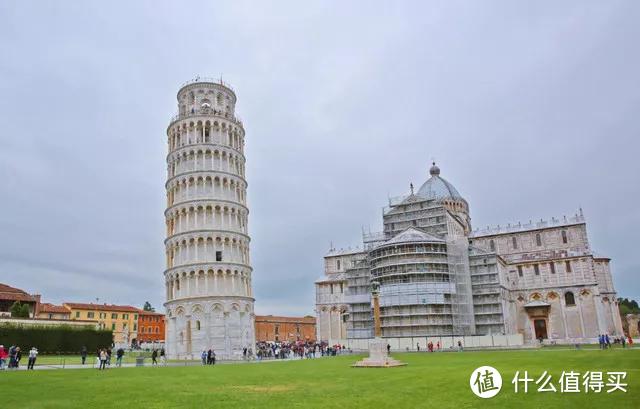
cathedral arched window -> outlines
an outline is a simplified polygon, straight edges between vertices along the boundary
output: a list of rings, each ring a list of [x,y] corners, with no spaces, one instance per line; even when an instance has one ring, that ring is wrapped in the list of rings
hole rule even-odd
[[[513,236],[512,239],[512,245],[513,249],[517,249],[518,248],[517,245],[517,240],[516,236]]]
[[[495,251],[495,243],[493,239],[491,241],[490,239],[489,246],[490,244],[490,249],[491,251]]]
[[[561,234],[562,236],[562,240],[563,244],[567,244],[568,242],[567,232],[566,230],[562,230]]]
[[[538,232],[536,235],[536,244],[537,246],[541,246],[542,245],[541,236]]]
[[[576,305],[575,302],[575,297],[573,293],[571,292],[566,292],[565,295],[565,304],[568,306],[572,306]]]

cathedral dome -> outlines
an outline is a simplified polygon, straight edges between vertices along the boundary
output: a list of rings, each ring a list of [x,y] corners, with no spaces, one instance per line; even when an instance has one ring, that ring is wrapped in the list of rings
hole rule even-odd
[[[418,191],[417,196],[427,199],[449,199],[464,200],[454,186],[440,176],[440,169],[434,162],[430,170],[431,177],[422,185]]]

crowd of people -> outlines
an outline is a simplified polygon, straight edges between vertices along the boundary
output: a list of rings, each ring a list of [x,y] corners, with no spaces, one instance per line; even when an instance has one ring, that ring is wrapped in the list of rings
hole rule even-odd
[[[19,346],[13,345],[6,349],[4,345],[0,345],[0,370],[9,369],[18,369],[22,358],[22,351]],[[34,368],[38,353],[37,348],[33,347],[28,351],[28,359],[27,370],[33,370]]]
[[[326,342],[300,341],[287,341],[265,342],[256,342],[256,357],[258,360],[269,359],[310,359],[319,356],[333,356],[338,355],[347,351],[350,352],[344,345],[336,344],[330,347]],[[243,352],[244,359],[253,359],[253,355],[250,347],[247,351],[246,347]]]
[[[441,351],[442,346],[439,340],[435,344],[430,340],[427,344],[427,352],[436,352]],[[458,339],[457,344],[457,351],[462,352],[464,349],[462,341]],[[416,348],[417,352],[421,352],[420,343],[416,343]],[[387,344],[387,352],[390,353],[391,346]],[[449,350],[455,350],[455,347],[453,346],[449,346]],[[406,347],[407,352],[409,352],[409,347]]]
[[[611,337],[607,334],[599,334],[598,338],[600,349],[609,349],[612,347],[612,343],[615,344],[620,344],[624,348],[626,348],[626,344],[628,343],[630,347],[633,345],[633,339],[624,335],[619,337]]]
[[[23,354],[19,346],[13,345],[8,348],[4,347],[4,345],[0,345],[0,370],[11,369],[19,369]],[[95,366],[99,370],[105,370],[111,367],[112,355],[112,349],[108,347],[96,349],[96,361]],[[27,356],[28,360],[27,365],[27,370],[33,370],[39,353],[37,347],[32,347],[28,352]],[[166,357],[164,348],[160,349],[153,349],[151,355],[152,361],[152,365],[158,365],[158,356],[163,364],[166,364]],[[122,367],[125,352],[125,348],[119,347],[115,353],[115,363],[116,367]],[[81,365],[85,365],[87,361],[88,352],[86,347],[82,346],[80,353]]]
[[[333,356],[353,352],[347,347],[340,344],[330,345],[326,342],[304,341],[284,341],[266,342],[262,341],[256,343],[255,356],[252,348],[243,347],[243,359],[249,361],[253,360],[278,359],[311,359],[320,356]],[[24,353],[18,345],[12,345],[8,348],[0,344],[0,370],[11,369],[18,369]],[[598,334],[599,349],[611,349],[613,344],[619,344],[623,348],[634,346],[632,338],[627,336],[611,337],[607,334]],[[110,347],[96,349],[96,366],[100,370],[105,370],[111,367],[112,349]],[[200,357],[203,365],[216,365],[216,354],[213,348],[207,350],[203,350]],[[158,349],[154,348],[151,352],[152,365],[159,365],[158,357],[164,366],[167,362],[164,348]],[[27,370],[33,370],[38,356],[38,351],[37,347],[31,347],[27,355],[28,359]],[[116,367],[122,367],[125,352],[124,348],[120,347],[115,352],[116,358],[115,363]],[[434,352],[441,351],[443,347],[439,340],[435,344],[430,340],[426,345],[428,352]],[[83,346],[80,352],[81,364],[85,366],[88,354],[87,348]],[[463,351],[463,346],[461,340],[457,340],[457,351]],[[416,343],[416,351],[421,351],[420,343]],[[390,352],[391,346],[387,344],[387,352]],[[449,349],[455,349],[455,346],[450,346]]]
[[[203,350],[201,356],[202,364],[205,365],[215,365],[216,360],[216,356],[215,352],[213,348],[207,350]],[[246,347],[245,349],[245,356],[246,354]]]

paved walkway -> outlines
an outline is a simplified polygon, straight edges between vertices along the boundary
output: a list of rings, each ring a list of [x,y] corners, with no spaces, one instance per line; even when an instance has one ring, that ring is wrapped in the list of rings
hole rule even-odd
[[[73,369],[98,369],[98,364],[87,364],[83,365],[79,364],[38,364],[36,360],[35,370]],[[197,360],[177,361],[172,361],[165,364],[152,365],[149,359],[145,359],[144,367],[173,367],[196,366],[203,366],[201,361]],[[266,359],[262,360],[240,361],[216,361],[216,365],[243,364],[249,364],[275,362],[284,362],[297,360],[301,359]],[[121,367],[126,368],[141,367],[134,363],[123,363]],[[17,370],[22,371],[27,369],[26,363],[21,361],[21,365]],[[113,362],[112,365],[107,367],[109,369],[119,369]],[[329,356],[323,357],[319,356],[311,359],[330,358]],[[16,369],[7,370],[8,371],[12,371]]]

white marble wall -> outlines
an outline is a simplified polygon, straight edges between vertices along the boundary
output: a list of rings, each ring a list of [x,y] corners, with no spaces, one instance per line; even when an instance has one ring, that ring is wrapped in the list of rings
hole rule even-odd
[[[194,82],[184,86],[178,93],[179,115],[173,118],[167,132],[169,152],[167,156],[167,208],[165,212],[167,235],[165,242],[167,269],[165,273],[167,320],[167,350],[170,357],[198,357],[203,349],[215,348],[220,358],[240,359],[243,347],[254,347],[254,328],[252,274],[249,245],[246,191],[244,145],[244,129],[234,114],[235,94],[226,86],[213,82]]]

